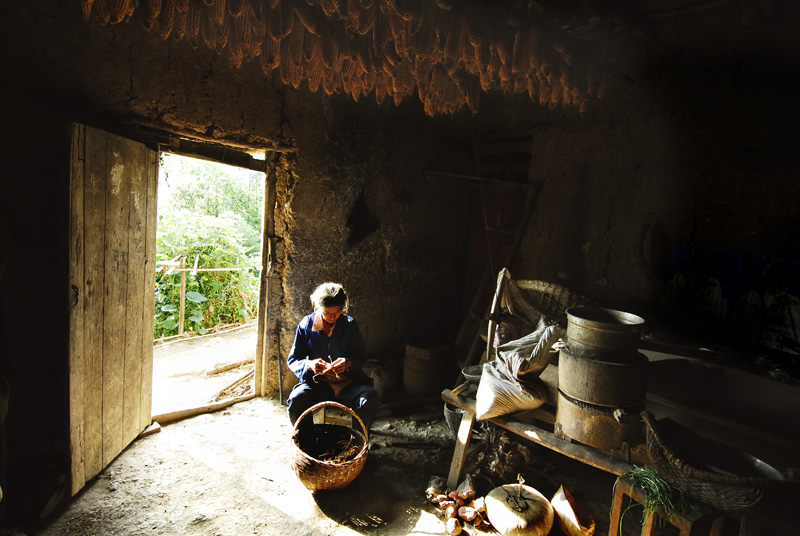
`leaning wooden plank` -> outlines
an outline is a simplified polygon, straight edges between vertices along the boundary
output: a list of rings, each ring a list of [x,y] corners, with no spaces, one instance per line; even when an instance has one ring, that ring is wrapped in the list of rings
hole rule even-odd
[[[475,410],[465,409],[460,423],[457,435],[457,440],[448,476],[447,485],[449,489],[456,489],[466,461],[466,455],[470,440],[475,420]]]
[[[208,413],[220,410],[239,402],[247,401],[255,397],[255,393],[244,396],[230,399],[216,403],[193,408],[189,408],[185,409],[153,416],[153,421],[158,423],[163,426],[168,423],[205,413]]]
[[[232,389],[236,388],[252,379],[254,375],[254,368],[249,371],[241,376],[233,382],[217,392],[214,396],[211,397],[211,401],[214,402],[218,401],[220,398],[224,397],[226,393]]]

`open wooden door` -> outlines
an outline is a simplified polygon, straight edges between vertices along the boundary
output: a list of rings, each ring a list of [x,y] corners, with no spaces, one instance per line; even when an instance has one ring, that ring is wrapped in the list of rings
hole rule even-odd
[[[157,152],[139,143],[77,123],[73,128],[70,197],[70,346],[69,350],[70,384],[71,492],[75,494],[107,465],[150,424],[151,400],[156,218]]]

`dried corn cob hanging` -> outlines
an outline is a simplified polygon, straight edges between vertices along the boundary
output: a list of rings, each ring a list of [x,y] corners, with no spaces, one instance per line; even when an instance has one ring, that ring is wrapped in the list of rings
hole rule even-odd
[[[545,107],[576,106],[585,111],[591,98],[601,97],[605,87],[573,45],[541,31],[534,14],[511,13],[507,16],[481,6],[444,0],[422,1],[362,0],[80,0],[83,17],[104,24],[115,24],[128,20],[138,8],[145,29],[155,28],[161,38],[187,39],[194,48],[200,43],[219,53],[225,52],[234,68],[258,55],[265,75],[278,68],[283,82],[296,88],[306,79],[312,92],[322,88],[329,94],[343,90],[355,99],[374,91],[379,104],[389,95],[397,105],[416,92],[423,101],[427,114],[451,113],[466,106],[476,114],[480,92],[498,88],[509,93],[527,93],[530,99]]]

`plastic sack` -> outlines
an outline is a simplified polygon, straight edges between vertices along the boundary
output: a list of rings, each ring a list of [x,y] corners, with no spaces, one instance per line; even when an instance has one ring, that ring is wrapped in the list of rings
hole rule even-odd
[[[484,366],[476,397],[476,416],[478,420],[488,419],[515,412],[535,409],[543,405],[547,398],[547,389],[544,383],[538,378],[523,382],[507,375],[497,361],[493,361]]]
[[[507,368],[512,377],[519,378],[528,375],[539,375],[548,366],[550,359],[550,348],[564,335],[565,330],[556,324],[546,322],[545,317],[541,317],[535,330],[531,333],[519,339],[505,343],[497,348],[498,358]]]
[[[476,418],[480,420],[517,412],[536,409],[547,401],[547,387],[538,377],[549,363],[551,346],[563,335],[564,330],[555,324],[548,324],[542,316],[535,331],[521,338],[498,347],[498,357],[493,361],[484,365],[480,383],[476,395]]]

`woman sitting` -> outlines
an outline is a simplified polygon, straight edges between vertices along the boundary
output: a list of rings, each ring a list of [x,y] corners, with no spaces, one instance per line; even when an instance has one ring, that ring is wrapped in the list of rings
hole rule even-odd
[[[348,303],[347,295],[341,284],[328,282],[317,287],[310,297],[314,312],[301,320],[297,327],[293,345],[287,360],[288,366],[300,380],[288,397],[288,412],[292,425],[310,407],[324,401],[336,401],[349,407],[358,415],[368,431],[380,406],[380,396],[372,386],[372,381],[361,370],[365,360],[366,346],[355,319],[345,313]]]

